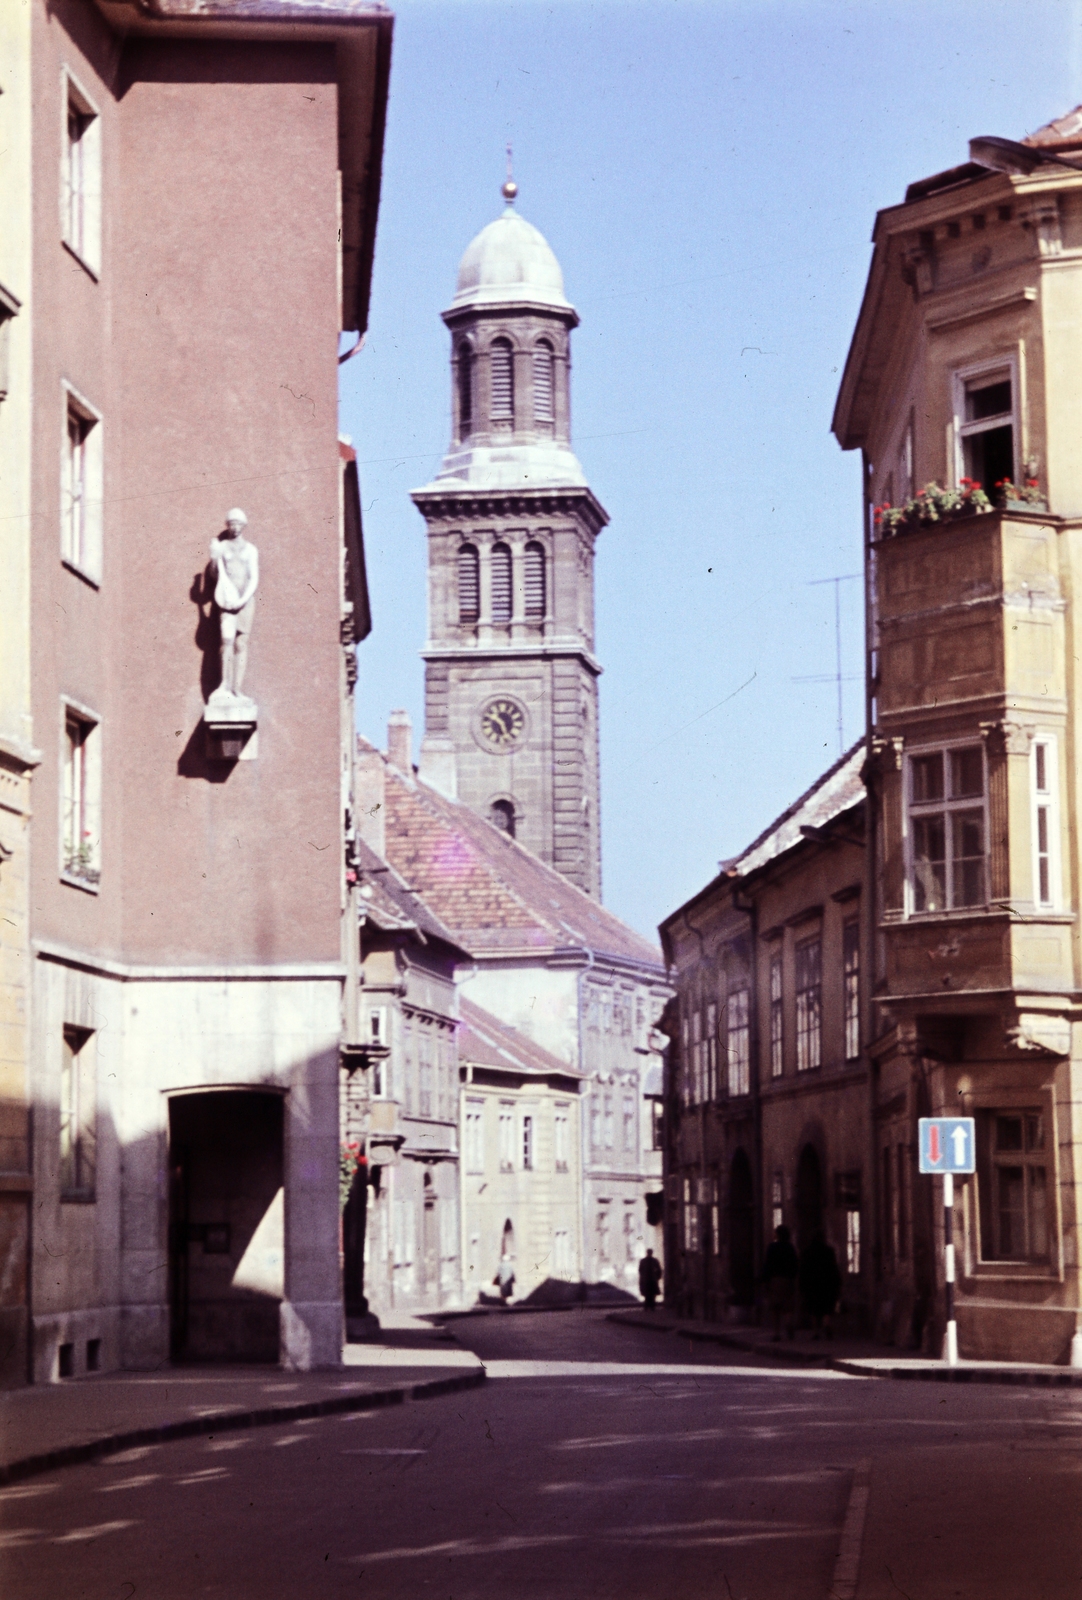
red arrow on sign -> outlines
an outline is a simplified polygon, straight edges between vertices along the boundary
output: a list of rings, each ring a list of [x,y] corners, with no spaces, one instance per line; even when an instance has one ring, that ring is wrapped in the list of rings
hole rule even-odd
[[[941,1159],[940,1137],[938,1125],[933,1122],[929,1128],[929,1137],[928,1156],[931,1163],[938,1164]]]

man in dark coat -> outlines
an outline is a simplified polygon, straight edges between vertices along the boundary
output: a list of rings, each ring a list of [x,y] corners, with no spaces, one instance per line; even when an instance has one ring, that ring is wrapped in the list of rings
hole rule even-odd
[[[789,1229],[783,1224],[776,1227],[774,1240],[767,1249],[762,1275],[766,1291],[766,1302],[774,1321],[774,1341],[780,1340],[782,1323],[785,1322],[790,1339],[795,1334],[795,1289],[799,1266],[797,1254],[792,1244]]]
[[[815,1338],[832,1336],[830,1319],[836,1308],[841,1290],[841,1277],[835,1253],[821,1228],[816,1230],[810,1241],[801,1254],[799,1266],[799,1286],[806,1311],[813,1321]]]
[[[651,1248],[647,1248],[646,1254],[639,1264],[639,1288],[647,1309],[651,1311],[655,1309],[662,1273],[660,1263],[654,1256]]]

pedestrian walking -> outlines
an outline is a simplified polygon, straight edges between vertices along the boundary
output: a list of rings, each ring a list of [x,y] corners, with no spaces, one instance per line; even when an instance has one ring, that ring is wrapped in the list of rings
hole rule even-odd
[[[647,1310],[653,1311],[656,1305],[661,1279],[663,1274],[660,1263],[654,1255],[651,1248],[647,1248],[646,1254],[639,1264],[639,1289]]]
[[[775,1342],[780,1340],[783,1321],[790,1339],[795,1335],[795,1291],[799,1268],[798,1258],[787,1226],[781,1224],[775,1230],[774,1240],[768,1247],[765,1257],[762,1278],[766,1292],[766,1303],[773,1320]]]
[[[799,1284],[804,1306],[814,1325],[813,1338],[832,1337],[831,1318],[836,1308],[841,1290],[841,1276],[835,1251],[826,1239],[823,1230],[818,1228],[801,1254],[799,1268]]]

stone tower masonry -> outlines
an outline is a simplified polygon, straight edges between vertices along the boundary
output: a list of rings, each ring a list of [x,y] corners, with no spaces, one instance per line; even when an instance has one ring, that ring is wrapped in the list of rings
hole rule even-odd
[[[594,539],[608,520],[570,447],[570,333],[580,319],[564,295],[561,269],[547,242],[514,208],[515,184],[504,184],[505,212],[474,239],[461,260],[454,300],[442,317],[451,332],[452,440],[436,479],[411,495],[427,524],[429,577],[425,731],[420,760],[421,776],[437,789],[470,805],[592,896],[600,898],[600,832],[597,680],[601,669],[594,656]]]

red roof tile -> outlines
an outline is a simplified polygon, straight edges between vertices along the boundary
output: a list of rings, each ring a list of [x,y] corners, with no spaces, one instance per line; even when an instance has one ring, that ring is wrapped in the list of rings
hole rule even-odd
[[[565,1077],[583,1078],[584,1074],[552,1054],[520,1032],[461,995],[460,1000],[461,1018],[458,1039],[459,1064],[489,1067],[498,1070],[522,1073],[534,1077],[559,1074]]]

